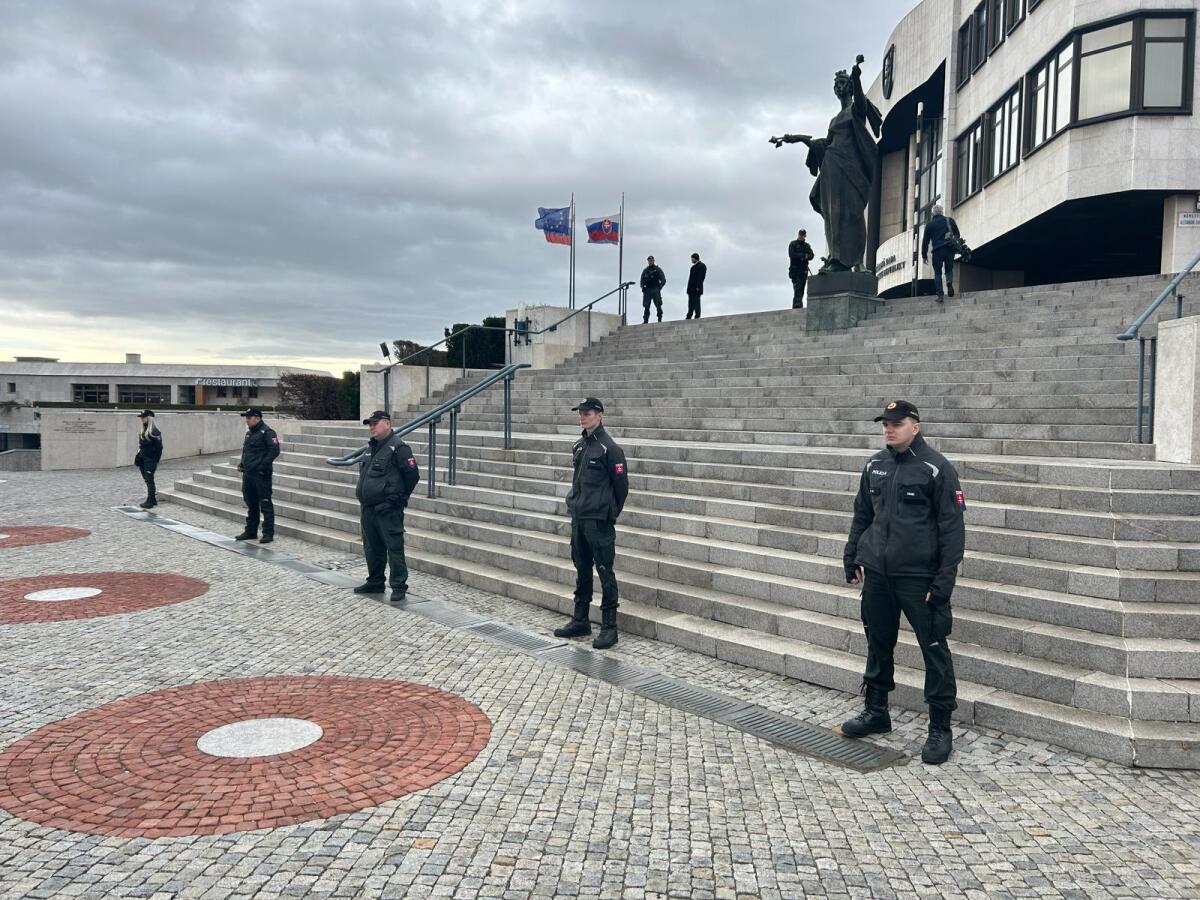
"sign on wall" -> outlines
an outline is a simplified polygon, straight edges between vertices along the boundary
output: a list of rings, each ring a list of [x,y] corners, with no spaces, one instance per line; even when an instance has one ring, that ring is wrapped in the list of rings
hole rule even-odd
[[[212,377],[210,378],[195,378],[194,385],[199,386],[232,387],[258,387],[258,380],[255,378],[234,378]]]
[[[1179,214],[1178,225],[1184,227],[1200,226],[1200,212],[1185,212]]]

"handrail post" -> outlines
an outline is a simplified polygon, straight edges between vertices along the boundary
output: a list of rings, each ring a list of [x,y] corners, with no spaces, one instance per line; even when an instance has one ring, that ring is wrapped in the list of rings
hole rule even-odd
[[[1136,401],[1137,405],[1137,419],[1136,440],[1138,444],[1143,443],[1143,427],[1145,407],[1144,402],[1145,395],[1144,391],[1146,354],[1146,338],[1139,335],[1138,339],[1139,357],[1137,389]]]
[[[389,387],[390,371],[390,367],[383,369],[383,410],[390,415]]]
[[[1176,318],[1179,319],[1183,317],[1183,300],[1185,299],[1184,295],[1180,294],[1177,286],[1173,291],[1176,301]]]
[[[436,495],[435,491],[436,473],[436,430],[437,420],[429,422],[429,435],[428,444],[429,460],[428,497],[433,499]]]
[[[456,463],[457,453],[457,432],[459,408],[455,407],[450,413],[447,480],[447,484],[452,485],[456,485],[456,477],[457,467]]]
[[[1150,349],[1149,398],[1148,405],[1148,443],[1154,444],[1155,414],[1155,391],[1157,344],[1157,336],[1149,337]]]
[[[467,353],[470,328],[468,328],[463,330],[462,349],[462,377],[465,378],[467,370]]]
[[[590,346],[592,342],[592,307],[589,305],[587,312],[587,345]]]
[[[425,376],[425,397],[429,398],[431,394],[430,367],[432,351],[431,347],[426,354]]]
[[[511,407],[511,394],[512,374],[503,381],[504,429],[504,449],[508,450],[512,448]]]

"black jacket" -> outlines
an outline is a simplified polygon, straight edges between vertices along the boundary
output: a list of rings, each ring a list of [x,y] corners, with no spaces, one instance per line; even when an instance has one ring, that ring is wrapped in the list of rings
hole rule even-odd
[[[798,277],[808,271],[810,262],[814,257],[814,253],[810,245],[805,241],[797,239],[791,242],[788,247],[789,259],[789,277]]]
[[[161,459],[163,451],[163,442],[161,433],[155,426],[151,426],[150,432],[143,431],[139,433],[139,448],[135,460],[135,465],[140,467],[147,471],[153,472],[156,468]]]
[[[659,290],[666,285],[665,275],[662,269],[656,265],[651,265],[644,268],[640,280],[640,287],[643,292],[648,291]]]
[[[279,456],[281,449],[279,440],[275,432],[263,422],[261,421],[248,429],[244,439],[240,463],[244,473],[270,475],[274,460]]]
[[[628,478],[625,455],[601,424],[589,435],[585,433],[573,445],[573,470],[572,486],[566,498],[568,512],[573,519],[595,519],[614,523],[621,513],[628,494]]]
[[[706,266],[701,260],[692,265],[690,270],[686,293],[692,295],[699,295],[703,294],[703,287],[707,270]]]
[[[935,215],[927,222],[923,234],[921,251],[923,256],[927,255],[930,247],[935,251],[949,246],[948,235],[960,236],[957,224],[952,218],[941,215]]]
[[[356,490],[356,497],[362,506],[372,508],[388,503],[398,508],[406,507],[409,497],[419,481],[419,469],[410,447],[394,432],[382,441],[372,438],[368,441],[369,453],[362,459]]]
[[[965,546],[964,500],[955,467],[917,435],[908,449],[899,455],[887,448],[873,455],[864,468],[854,506],[854,515],[843,559],[848,582],[857,565],[883,576],[928,576],[931,580],[929,590],[935,602],[944,603],[950,599]]]

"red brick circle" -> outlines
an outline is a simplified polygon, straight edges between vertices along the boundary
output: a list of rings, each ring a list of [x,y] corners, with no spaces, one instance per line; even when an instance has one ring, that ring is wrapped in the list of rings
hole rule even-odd
[[[90,535],[88,530],[70,527],[56,526],[12,526],[0,525],[0,534],[8,534],[7,538],[0,538],[0,549],[59,542],[78,539]]]
[[[149,838],[216,834],[283,826],[361,810],[424,789],[463,769],[488,744],[492,724],[476,706],[452,694],[414,683],[350,677],[272,677],[208,682],[154,692],[110,703],[43,727],[0,752],[0,809],[39,825],[98,835]],[[211,729],[250,718],[302,718],[320,724],[324,736],[306,747],[279,755],[240,759],[209,756],[197,749],[197,740]]]
[[[102,572],[95,573],[47,575],[0,581],[0,624],[19,624],[53,622],[100,617],[178,603],[204,594],[209,589],[205,581],[172,574],[136,572]],[[65,601],[33,601],[25,599],[25,595],[37,591],[66,587],[92,587],[101,589],[101,593],[89,598]]]

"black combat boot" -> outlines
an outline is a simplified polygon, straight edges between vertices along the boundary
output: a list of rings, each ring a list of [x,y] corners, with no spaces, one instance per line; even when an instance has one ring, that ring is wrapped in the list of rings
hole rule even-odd
[[[138,506],[143,509],[149,509],[154,508],[157,504],[155,496],[150,496],[145,500]]]
[[[618,634],[616,621],[617,617],[617,610],[615,606],[602,607],[602,624],[600,632],[592,643],[593,649],[607,649],[615,645],[618,641]]]
[[[864,709],[855,717],[843,723],[840,729],[845,736],[857,738],[876,733],[886,733],[892,730],[888,705],[887,692],[868,686],[865,691]]]
[[[553,634],[557,637],[577,637],[590,635],[592,631],[589,619],[589,612],[590,600],[582,600],[575,598],[574,612],[572,617],[567,624],[554,630]]]
[[[946,708],[930,707],[929,712],[929,725],[927,739],[923,747],[921,757],[924,764],[939,765],[948,759],[952,751],[951,710]]]
[[[233,539],[235,540],[240,541],[251,541],[257,539],[257,532],[247,529]]]

